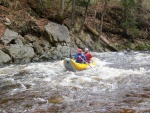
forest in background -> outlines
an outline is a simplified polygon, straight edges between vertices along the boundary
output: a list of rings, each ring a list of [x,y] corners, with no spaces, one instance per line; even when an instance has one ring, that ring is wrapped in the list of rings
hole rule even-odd
[[[88,32],[96,43],[100,43],[102,41],[115,49],[114,44],[118,49],[123,49],[127,48],[135,50],[150,50],[150,17],[149,15],[150,11],[149,6],[150,4],[148,0],[21,0],[23,1],[17,0],[0,0],[0,10],[1,8],[0,15],[0,21],[3,22],[3,17],[9,17],[10,21],[12,18],[12,22],[11,26],[8,26],[9,28],[17,31],[22,35],[26,34],[29,32],[35,34],[39,34],[38,30],[34,30],[31,28],[33,23],[29,23],[24,25],[24,21],[29,21],[29,19],[38,19],[41,27],[48,20],[67,26],[71,33],[80,35],[82,31]],[[34,18],[28,18],[29,15]],[[42,23],[41,20],[39,20],[42,19]]]

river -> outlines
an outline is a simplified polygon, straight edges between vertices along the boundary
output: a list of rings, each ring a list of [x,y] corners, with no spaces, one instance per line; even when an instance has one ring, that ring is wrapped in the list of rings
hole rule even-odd
[[[63,61],[32,63],[20,65],[12,65],[4,66],[0,68],[0,113],[149,113],[150,111],[150,52],[135,52],[131,51],[129,52],[123,51],[125,52],[111,52],[97,53],[93,52],[93,60],[97,63],[96,67],[90,67],[84,71],[72,72],[65,70],[63,63]]]

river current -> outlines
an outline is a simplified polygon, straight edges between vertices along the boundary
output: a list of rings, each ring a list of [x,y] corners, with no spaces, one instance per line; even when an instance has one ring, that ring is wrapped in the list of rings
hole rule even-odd
[[[94,57],[93,60],[97,63],[96,67],[89,67],[88,69],[81,71],[73,72],[65,70],[63,63],[63,61],[46,62],[36,63],[32,63],[20,65],[11,65],[5,66],[0,68],[0,113],[149,113],[150,111],[150,52],[144,51],[146,52],[128,52],[116,52],[92,53]]]

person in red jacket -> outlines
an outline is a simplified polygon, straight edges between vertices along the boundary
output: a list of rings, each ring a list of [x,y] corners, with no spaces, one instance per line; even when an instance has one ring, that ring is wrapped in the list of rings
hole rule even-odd
[[[88,48],[85,48],[85,50],[84,54],[86,58],[88,63],[92,62],[91,61],[92,55],[89,51]]]

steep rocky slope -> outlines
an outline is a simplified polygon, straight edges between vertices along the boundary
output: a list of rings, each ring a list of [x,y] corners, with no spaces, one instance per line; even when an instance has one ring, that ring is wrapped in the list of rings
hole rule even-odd
[[[100,45],[95,45],[95,36],[93,35],[85,28],[83,30],[80,34],[76,33],[81,24],[84,14],[84,8],[80,8],[80,10],[77,10],[76,13],[78,16],[77,22],[73,30],[69,28],[71,28],[71,12],[66,11],[63,17],[59,15],[60,11],[57,1],[54,6],[51,4],[46,4],[46,7],[44,8],[40,6],[33,0],[1,0],[0,3],[0,52],[3,52],[1,58],[8,58],[3,61],[6,62],[11,62],[20,63],[21,61],[25,62],[36,61],[42,61],[46,60],[57,59],[68,55],[71,53],[65,53],[65,51],[73,51],[72,54],[74,54],[77,47],[85,48],[86,47],[90,48],[90,50],[95,51],[111,51],[102,41]],[[103,32],[103,36],[112,44],[121,50],[124,49],[147,50],[150,50],[150,20],[150,15],[149,17],[150,10],[142,8],[140,13],[137,15],[138,27],[141,31],[139,36],[134,38],[136,39],[132,44],[130,37],[123,36],[123,30],[121,26],[123,11],[122,7],[114,1],[109,5],[109,9],[106,13],[104,19]],[[66,40],[58,41],[55,40],[55,35],[49,33],[45,26],[49,25],[49,21],[57,23],[61,25],[65,25],[69,30],[69,36],[71,36],[69,42],[66,42]],[[91,26],[94,29],[98,31],[100,19],[101,6],[98,7],[97,12],[96,18],[94,18],[94,11],[95,5],[89,7],[89,12],[87,16],[87,24]],[[26,51],[30,51],[30,52],[20,56],[15,55],[9,51],[14,51],[13,48],[20,48],[13,45],[17,44],[25,46],[22,50]],[[7,35],[7,40],[11,40],[7,42],[3,40]],[[61,51],[60,49],[62,46],[66,48]],[[25,60],[26,55],[31,58]],[[26,47],[26,44],[31,46],[30,48]],[[56,24],[56,26],[61,28],[62,27]],[[59,34],[60,30],[56,32]],[[17,37],[15,40],[13,36]],[[92,24],[94,20],[95,24]],[[72,50],[68,48],[74,48]],[[18,56],[20,59],[18,62]],[[62,36],[60,35],[58,39]],[[16,54],[19,52],[17,50]],[[23,55],[24,60],[22,60]],[[67,35],[64,36],[68,37]],[[29,44],[32,43],[32,45]]]

